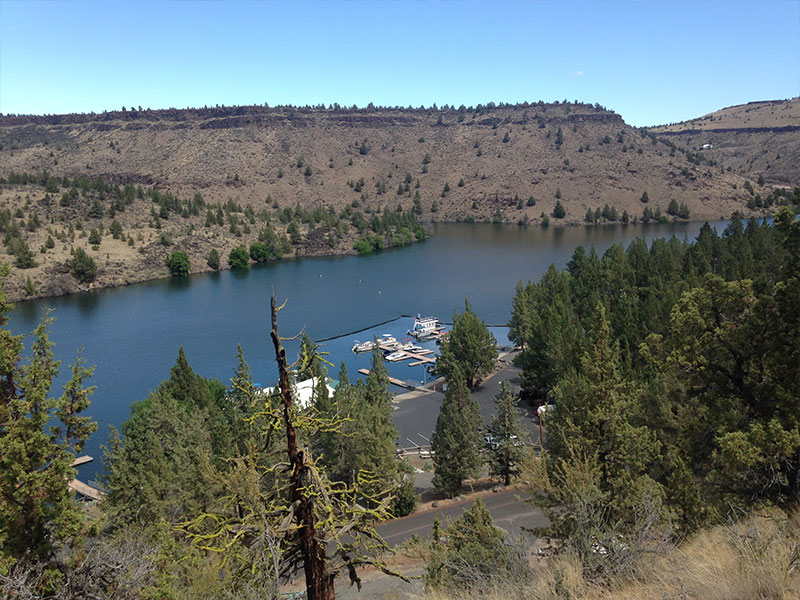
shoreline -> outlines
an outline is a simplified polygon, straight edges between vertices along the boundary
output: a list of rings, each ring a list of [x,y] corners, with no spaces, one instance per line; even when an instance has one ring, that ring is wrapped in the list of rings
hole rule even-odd
[[[19,280],[20,275],[26,275],[25,270],[13,268],[9,276],[2,282],[7,298],[10,302],[18,303],[83,294],[173,278],[159,259],[157,271],[142,264],[123,265],[117,279],[95,282],[87,286],[78,284],[67,274],[73,286],[64,286],[60,293],[48,293],[25,295],[24,282]],[[546,225],[539,223],[492,223],[488,221],[478,221],[471,223],[460,220],[427,222],[423,224],[427,238],[432,236],[437,225],[441,224],[509,226],[526,229],[535,228],[569,228],[582,226],[589,228],[612,226],[635,226],[664,225],[672,223],[690,224],[728,220],[730,217],[697,219],[672,219],[668,221],[645,223],[639,221],[627,223],[615,222],[593,223],[559,220]],[[278,264],[307,259],[330,259],[344,257],[361,256],[352,246],[346,249],[306,253],[259,263],[250,263],[248,269],[239,271],[244,274],[263,265],[274,266]],[[196,268],[192,268],[186,277],[177,279],[188,280],[192,277],[234,270],[229,266],[221,266],[215,270],[202,261]],[[743,218],[769,219],[773,216],[771,212],[761,211],[765,214],[743,215]],[[402,249],[404,245],[388,247],[363,256],[375,255],[386,251]],[[59,264],[50,265],[50,271],[58,271]],[[426,240],[415,240],[411,244],[417,244]],[[17,285],[8,286],[9,282]]]

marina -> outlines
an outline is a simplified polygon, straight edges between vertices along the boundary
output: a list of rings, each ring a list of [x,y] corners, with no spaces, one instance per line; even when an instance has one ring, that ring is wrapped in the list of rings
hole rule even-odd
[[[389,362],[400,362],[408,360],[414,360],[408,366],[412,367],[426,364],[431,365],[435,364],[436,359],[428,355],[436,354],[433,350],[424,348],[409,341],[405,343],[398,341],[392,334],[384,333],[375,337],[375,341],[360,342],[356,339],[352,348],[352,352],[357,354],[372,351],[377,347],[383,352],[385,360]],[[425,340],[440,339],[445,333],[444,328],[435,317],[422,318],[418,316],[414,320],[413,328],[406,332],[420,341]]]

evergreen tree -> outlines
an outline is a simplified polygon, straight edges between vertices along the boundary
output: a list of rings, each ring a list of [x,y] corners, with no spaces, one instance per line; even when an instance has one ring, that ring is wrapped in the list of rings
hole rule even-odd
[[[471,508],[458,518],[442,532],[438,519],[434,521],[432,540],[430,545],[431,557],[427,564],[424,578],[427,589],[462,594],[466,593],[471,597],[480,597],[492,590],[509,585],[522,585],[531,576],[525,551],[509,541],[506,534],[494,525],[491,514],[479,498]]]
[[[622,377],[618,343],[612,337],[603,304],[598,304],[588,332],[587,350],[582,357],[580,371],[571,369],[559,382],[554,391],[557,408],[548,421],[547,438],[548,464],[554,468],[561,461],[569,461],[575,457],[596,455],[601,472],[599,484],[601,490],[610,493],[609,508],[617,518],[632,520],[632,500],[648,494],[661,495],[661,488],[646,473],[650,463],[658,453],[660,445],[648,428],[636,424],[636,390]]]
[[[518,416],[514,400],[506,383],[502,382],[499,396],[495,397],[496,412],[492,418],[490,428],[493,439],[492,443],[487,449],[490,476],[501,477],[506,486],[510,485],[512,477],[519,476],[519,466],[526,454],[525,447],[523,440],[524,432]]]
[[[93,258],[87,254],[83,248],[76,248],[70,263],[70,271],[73,277],[82,283],[89,283],[95,280],[97,272],[97,266]]]
[[[163,387],[133,406],[131,416],[122,426],[122,438],[114,427],[104,454],[104,464],[109,492],[107,500],[111,514],[124,522],[134,521],[149,523],[161,518],[176,523],[209,507],[212,497],[210,483],[204,473],[204,465],[208,464],[212,453],[211,440],[204,410],[194,410],[177,400]]]
[[[457,376],[448,381],[448,386],[431,440],[435,472],[432,483],[436,489],[451,497],[459,493],[464,479],[475,475],[480,465],[481,417],[478,405],[472,398],[462,378]]]
[[[60,362],[54,359],[48,329],[54,320],[45,315],[33,334],[34,340],[30,359],[26,364],[20,365],[23,346],[22,336],[16,336],[6,329],[0,329],[3,350],[0,354],[0,424],[0,564],[0,569],[7,569],[23,558],[30,561],[48,561],[63,547],[69,544],[79,545],[84,528],[84,514],[67,485],[76,474],[72,464],[88,438],[96,430],[96,424],[80,414],[88,407],[93,388],[85,388],[84,383],[94,369],[85,368],[80,356],[71,368],[71,377],[59,399],[48,397],[53,379],[57,376]],[[6,302],[5,294],[0,289],[0,326],[6,325],[12,305]],[[2,276],[8,275],[6,266]]]
[[[237,343],[237,365],[230,381],[231,386],[227,394],[227,408],[226,412],[229,416],[231,435],[236,446],[237,453],[242,456],[247,450],[247,444],[252,438],[253,423],[247,421],[253,416],[257,409],[256,400],[256,392],[249,366],[245,359],[241,345]]]
[[[524,331],[526,343],[524,350],[515,358],[515,363],[522,368],[523,387],[531,393],[544,397],[549,394],[562,373],[571,366],[577,367],[583,335],[581,324],[576,315],[571,300],[569,273],[560,272],[552,264],[540,283],[529,286],[523,296],[519,297],[520,331]],[[514,330],[517,337],[513,338],[519,343],[519,333]]]
[[[394,485],[400,466],[396,454],[396,441],[398,433],[392,419],[393,408],[391,402],[392,396],[388,390],[389,383],[388,374],[381,350],[376,346],[373,352],[370,372],[365,382],[359,382],[357,393],[360,397],[353,414],[356,438],[355,443],[356,473],[360,470],[369,472],[375,479],[374,489],[386,489]]]
[[[215,249],[211,249],[207,257],[207,264],[210,268],[215,270],[219,269],[220,263],[220,259],[219,252]]]
[[[437,362],[437,371],[450,381],[461,377],[471,388],[477,384],[480,377],[490,372],[495,367],[498,354],[495,338],[489,331],[484,321],[478,317],[471,309],[469,301],[465,299],[465,311],[459,315],[455,310],[453,316],[453,327],[442,343],[440,356]]]

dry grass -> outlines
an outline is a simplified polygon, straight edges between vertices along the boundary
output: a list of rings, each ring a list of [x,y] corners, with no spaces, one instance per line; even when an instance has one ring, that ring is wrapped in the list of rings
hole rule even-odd
[[[679,147],[696,150],[704,144],[713,144],[714,148],[710,150],[702,150],[703,154],[735,172],[756,180],[761,176],[769,183],[781,185],[800,185],[800,97],[784,101],[756,102],[726,108],[698,118],[679,123],[651,128],[654,133],[664,134]]]
[[[19,119],[0,117],[0,171],[48,171],[58,176],[82,174],[150,181],[185,198],[199,191],[211,202],[233,201],[261,208],[267,195],[291,207],[296,201],[307,208],[322,204],[340,209],[357,199],[365,206],[411,208],[415,192],[420,192],[424,220],[491,219],[498,208],[502,221],[514,223],[526,217],[536,224],[542,212],[551,213],[559,190],[570,221],[582,223],[587,207],[601,207],[606,203],[634,215],[642,215],[641,194],[648,190],[651,208],[665,210],[671,199],[687,203],[693,218],[716,218],[744,208],[747,198],[741,177],[721,172],[719,168],[692,165],[679,153],[671,157],[669,148],[646,139],[615,114],[586,105],[552,104],[500,108],[481,114],[466,113],[460,122],[456,113],[432,111],[342,111],[242,108],[243,116],[179,116],[157,112],[134,119],[113,113],[85,123],[18,123]],[[398,195],[397,188],[408,172],[414,180],[408,192]],[[347,183],[364,180],[365,201]],[[376,195],[377,183],[385,184],[385,194]],[[555,143],[559,127],[563,134],[563,144]],[[529,195],[536,199],[536,206],[526,206]],[[429,211],[435,201],[439,205],[436,213]],[[441,196],[446,183],[451,191]],[[518,208],[517,195],[524,205]]]
[[[525,588],[498,589],[486,596],[487,600],[506,600],[510,598],[524,598],[528,600],[702,600],[746,600],[763,599],[788,600],[800,598],[800,517],[797,513],[789,518],[776,511],[770,514],[754,515],[732,525],[718,526],[701,532],[681,546],[661,555],[647,557],[638,567],[633,577],[615,579],[607,586],[602,587],[585,582],[577,561],[564,557],[542,560],[535,565],[534,583]],[[465,600],[474,596],[436,592],[426,594],[423,600]]]

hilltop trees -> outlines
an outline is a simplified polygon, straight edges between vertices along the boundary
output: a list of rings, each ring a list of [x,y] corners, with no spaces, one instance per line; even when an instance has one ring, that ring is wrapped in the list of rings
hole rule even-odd
[[[437,371],[451,381],[460,378],[470,387],[476,385],[479,378],[492,370],[495,366],[498,354],[495,338],[489,331],[484,321],[478,317],[471,309],[469,301],[465,299],[465,310],[460,315],[454,310],[452,330],[442,342],[440,356],[437,362]]]

